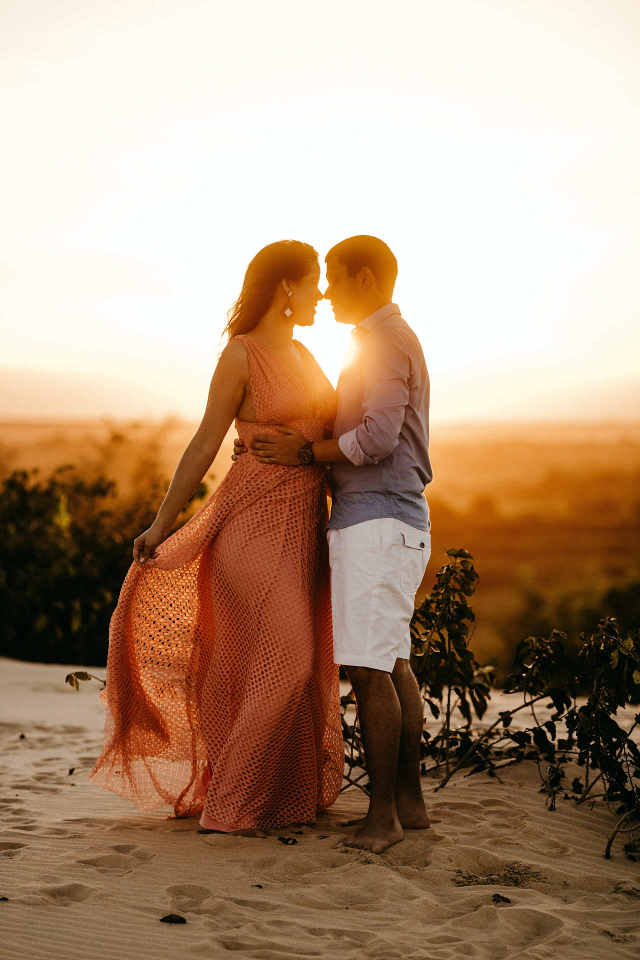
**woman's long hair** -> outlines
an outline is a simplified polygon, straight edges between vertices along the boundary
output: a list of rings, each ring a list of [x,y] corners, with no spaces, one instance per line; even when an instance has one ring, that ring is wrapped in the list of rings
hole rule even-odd
[[[271,306],[278,284],[284,279],[297,282],[318,266],[318,253],[311,245],[293,240],[284,240],[272,243],[261,249],[251,261],[246,271],[241,292],[238,298],[228,314],[228,321],[224,329],[229,339],[238,334],[245,333],[253,329]]]

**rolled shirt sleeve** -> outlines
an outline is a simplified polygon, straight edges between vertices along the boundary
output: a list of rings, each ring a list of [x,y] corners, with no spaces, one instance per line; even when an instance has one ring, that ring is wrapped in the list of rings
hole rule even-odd
[[[387,343],[377,351],[375,341],[366,344],[367,359],[364,371],[365,385],[363,406],[364,414],[362,422],[338,438],[338,446],[351,463],[357,466],[376,464],[388,456],[398,444],[409,396],[410,361],[408,353],[396,345]]]

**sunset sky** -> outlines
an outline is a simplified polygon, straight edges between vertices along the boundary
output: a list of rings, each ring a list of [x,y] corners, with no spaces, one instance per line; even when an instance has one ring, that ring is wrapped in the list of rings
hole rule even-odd
[[[1,7],[0,112],[3,130],[0,259],[3,389],[0,413],[201,415],[227,312],[239,291],[247,263],[264,244],[287,237],[311,242],[323,255],[334,242],[358,232],[379,235],[393,248],[401,266],[394,298],[422,340],[432,379],[432,415],[437,419],[594,414],[594,397],[609,396],[630,416],[640,355],[638,252],[640,248],[640,70],[638,59],[640,5],[634,0],[504,2],[335,0],[313,5],[295,0],[212,2],[26,0]],[[323,303],[313,330],[294,333],[311,348],[335,383],[348,334]]]

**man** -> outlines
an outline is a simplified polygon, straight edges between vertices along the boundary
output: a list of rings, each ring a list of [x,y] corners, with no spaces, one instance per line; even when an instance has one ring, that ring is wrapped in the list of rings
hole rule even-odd
[[[335,245],[326,256],[328,288],[324,296],[331,301],[336,321],[354,325],[352,350],[337,385],[337,412],[332,439],[306,443],[298,431],[283,431],[280,436],[259,436],[252,443],[252,452],[266,463],[318,462],[332,464],[332,510],[328,527],[335,662],[344,665],[355,692],[371,786],[369,811],[349,845],[379,853],[403,839],[403,828],[420,829],[430,826],[420,784],[420,748],[424,709],[416,680],[409,666],[410,644],[409,622],[413,613],[415,596],[425,571],[431,550],[429,513],[423,490],[433,477],[429,457],[429,377],[420,343],[392,300],[397,270],[396,258],[386,244],[372,236],[355,236]]]

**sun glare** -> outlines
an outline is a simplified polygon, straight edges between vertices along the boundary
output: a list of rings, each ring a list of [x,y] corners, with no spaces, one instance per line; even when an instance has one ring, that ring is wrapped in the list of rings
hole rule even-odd
[[[328,0],[321,19],[281,38],[270,9],[254,11],[264,33],[246,32],[240,5],[220,13],[207,3],[130,23],[108,12],[93,22],[92,14],[63,29],[55,12],[42,10],[37,26],[47,35],[46,59],[36,71],[38,35],[21,4],[6,17],[19,39],[6,63],[5,188],[0,275],[4,290],[3,364],[17,372],[42,370],[72,378],[78,373],[121,382],[135,416],[138,390],[151,389],[158,416],[171,411],[194,418],[201,412],[228,308],[238,294],[247,263],[263,245],[287,237],[312,243],[321,255],[342,238],[366,232],[384,238],[399,259],[396,302],[422,342],[443,416],[519,415],[536,407],[541,383],[558,392],[635,375],[640,347],[633,248],[637,245],[636,172],[640,159],[628,133],[636,121],[631,93],[639,72],[629,33],[605,31],[586,8],[577,19],[549,0],[535,5],[555,28],[541,30],[542,16],[493,4],[401,4],[383,18],[358,15],[355,7]],[[320,304],[314,328],[295,331],[336,383],[350,331],[336,324],[328,304]],[[104,383],[90,401],[107,414],[115,398]],[[502,398],[514,380],[518,387],[508,412]],[[219,40],[243,36],[242,54]],[[25,378],[24,398],[34,391]]]
[[[319,302],[316,311],[315,322],[312,327],[294,327],[294,337],[304,343],[313,354],[331,382],[335,387],[351,339],[351,332],[353,328],[349,325],[336,323],[330,304],[324,300]]]

